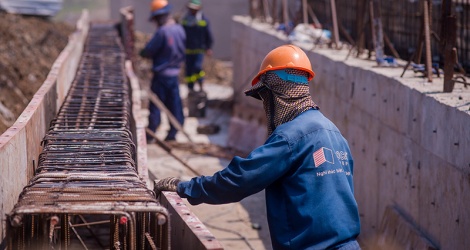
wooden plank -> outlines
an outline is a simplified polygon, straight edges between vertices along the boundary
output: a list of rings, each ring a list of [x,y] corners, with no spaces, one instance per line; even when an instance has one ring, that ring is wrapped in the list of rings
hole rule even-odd
[[[156,95],[150,90],[148,90],[147,93],[150,101],[166,114],[170,122],[176,129],[184,134],[188,140],[188,141],[192,142],[192,140],[188,134],[185,131],[183,127],[179,122],[173,115],[166,107],[163,102],[159,99],[157,95]]]

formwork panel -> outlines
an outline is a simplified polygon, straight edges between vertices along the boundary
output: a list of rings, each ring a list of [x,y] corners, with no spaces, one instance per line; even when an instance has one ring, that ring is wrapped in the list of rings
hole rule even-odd
[[[159,201],[168,210],[170,214],[173,214],[171,224],[172,228],[171,231],[171,248],[174,249],[197,250],[222,250],[223,248],[219,242],[215,238],[205,226],[185,205],[179,196],[173,192],[162,192]]]

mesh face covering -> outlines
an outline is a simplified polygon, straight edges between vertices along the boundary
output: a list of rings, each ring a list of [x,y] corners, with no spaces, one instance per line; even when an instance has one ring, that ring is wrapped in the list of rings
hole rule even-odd
[[[313,101],[310,96],[308,84],[300,84],[283,80],[274,73],[275,72],[268,72],[261,76],[260,80],[265,87],[258,92],[263,102],[263,105],[267,116],[268,128],[268,133],[270,136],[276,127],[282,124],[290,121],[303,112],[313,108],[314,109],[320,109]],[[308,73],[304,71],[293,69],[285,69],[288,74],[298,75],[308,77]]]

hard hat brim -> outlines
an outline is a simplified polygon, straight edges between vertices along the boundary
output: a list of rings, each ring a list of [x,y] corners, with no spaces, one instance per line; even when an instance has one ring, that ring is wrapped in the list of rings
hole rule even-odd
[[[253,87],[259,80],[261,75],[269,71],[277,70],[282,69],[295,69],[304,71],[308,73],[309,74],[308,81],[310,81],[314,78],[315,74],[314,72],[308,69],[302,67],[288,66],[284,66],[280,67],[274,67],[267,69],[261,70],[253,79],[251,83]]]
[[[199,10],[201,9],[201,5],[199,5],[192,3],[188,3],[187,6],[189,9]]]
[[[172,6],[173,5],[169,4],[164,7],[155,11],[151,12],[151,13],[149,17],[149,21],[152,21],[153,18],[157,16],[167,14],[171,12]]]

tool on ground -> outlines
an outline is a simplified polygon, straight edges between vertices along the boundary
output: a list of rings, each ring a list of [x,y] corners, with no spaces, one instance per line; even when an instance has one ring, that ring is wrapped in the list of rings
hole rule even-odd
[[[172,151],[171,147],[164,142],[159,139],[150,129],[146,128],[146,132],[156,140],[157,145],[161,147],[163,149],[174,158],[181,163],[185,167],[188,169],[197,176],[201,176],[201,174],[192,167],[190,166],[184,161],[172,152]]]
[[[205,125],[199,125],[197,128],[198,135],[199,134],[215,134],[219,132],[220,130],[220,126],[216,124],[209,124]]]
[[[177,130],[183,133],[190,142],[192,142],[191,138],[190,137],[184,130],[182,126],[178,121],[172,114],[165,106],[161,100],[159,99],[157,95],[150,91],[147,91],[149,98],[149,100],[153,103],[167,115],[170,122]]]

